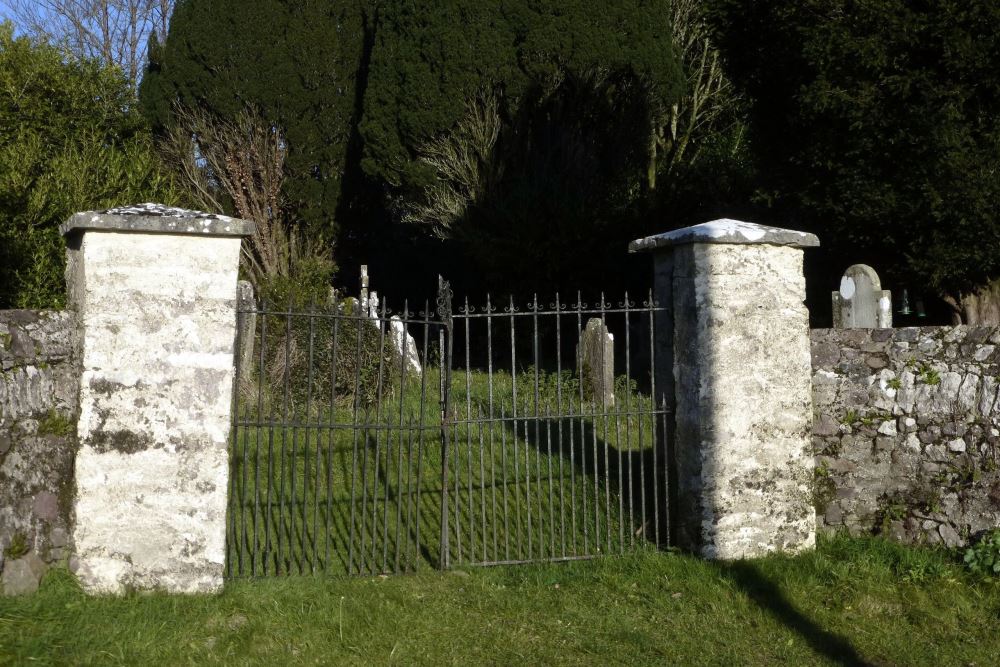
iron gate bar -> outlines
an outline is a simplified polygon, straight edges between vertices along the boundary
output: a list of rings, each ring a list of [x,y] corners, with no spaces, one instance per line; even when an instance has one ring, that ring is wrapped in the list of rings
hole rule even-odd
[[[309,573],[332,570],[338,557],[349,574],[371,574],[416,568],[429,559],[421,546],[426,497],[434,507],[440,493],[440,529],[437,565],[510,563],[587,558],[647,544],[663,545],[670,531],[669,516],[659,508],[671,489],[666,443],[667,405],[655,390],[654,314],[660,308],[650,299],[637,309],[627,298],[616,308],[602,294],[593,307],[584,304],[578,291],[575,305],[562,304],[559,297],[547,309],[535,296],[522,312],[511,297],[500,314],[488,295],[485,309],[478,313],[465,298],[458,314],[452,314],[450,287],[441,279],[435,319],[427,305],[416,319],[405,301],[398,326],[383,298],[373,316],[344,309],[335,298],[329,309],[260,306],[240,310],[241,324],[250,313],[261,319],[254,332],[238,328],[237,347],[243,349],[243,335],[259,342],[255,368],[238,363],[234,376],[233,447],[227,569],[228,576]],[[564,376],[562,317],[574,318],[578,333],[584,331],[584,315],[598,319],[605,333],[612,315],[624,322],[624,373],[607,386],[603,369],[608,346],[600,344],[600,395],[586,396],[579,338],[574,373]],[[636,384],[632,332],[636,315],[649,332],[649,396]],[[426,420],[426,388],[433,369],[429,358],[431,334],[438,331],[440,416],[433,425]],[[494,318],[509,318],[510,376],[498,386],[494,342]],[[404,354],[385,356],[386,345],[404,347],[407,328],[422,335],[422,370],[417,388]],[[454,336],[463,337],[465,415],[454,413]],[[435,451],[427,446],[426,431],[439,431],[440,488],[427,484],[423,457]],[[375,368],[362,371],[363,328],[374,324],[379,353]],[[542,324],[555,335],[555,376],[544,375]],[[517,346],[530,340],[530,368],[521,367]],[[354,342],[354,366],[345,378],[339,366]],[[475,341],[485,341],[485,359],[472,363],[484,350],[474,345],[472,327],[483,321]],[[351,374],[354,392],[345,412],[341,406],[350,386],[339,389]],[[354,340],[342,345],[343,325],[355,325]],[[486,395],[472,377],[485,370]],[[373,378],[376,397],[361,404]],[[327,367],[317,363],[320,348],[330,355]],[[578,385],[568,401],[564,385],[571,380]],[[239,396],[249,386],[256,390],[255,400]],[[496,393],[509,382],[509,401]],[[324,377],[329,379],[328,397],[319,390]],[[271,317],[280,324],[271,335]]]

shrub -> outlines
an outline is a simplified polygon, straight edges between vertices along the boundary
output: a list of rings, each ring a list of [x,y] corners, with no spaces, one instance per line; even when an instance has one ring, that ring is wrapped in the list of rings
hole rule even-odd
[[[316,410],[331,407],[355,407],[359,410],[373,408],[378,400],[390,397],[399,382],[400,358],[392,343],[387,323],[380,329],[379,322],[362,316],[354,299],[319,306],[288,300],[284,306],[268,306],[268,310],[288,310],[292,315],[267,315],[266,335],[263,354],[263,382],[258,386],[252,382],[244,386],[244,393],[255,396],[260,389],[270,405],[285,407],[286,393],[289,411],[303,411],[308,406]],[[256,345],[261,344],[259,324]],[[253,369],[252,374],[260,375],[260,369]]]
[[[967,567],[973,572],[985,575],[1000,576],[1000,529],[996,529],[981,538],[977,543],[965,551],[964,561]]]
[[[148,201],[175,204],[179,195],[155,158],[149,134],[135,108],[131,86],[118,70],[93,61],[69,58],[61,48],[14,36],[10,22],[0,22],[0,308],[13,307],[29,308],[58,307],[64,302],[63,270],[65,251],[57,226],[74,212]]]

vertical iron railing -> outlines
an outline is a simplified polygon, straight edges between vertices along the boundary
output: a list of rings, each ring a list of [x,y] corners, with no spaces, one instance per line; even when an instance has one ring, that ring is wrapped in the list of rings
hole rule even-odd
[[[530,301],[523,309],[511,297],[501,309],[489,296],[478,310],[465,299],[454,313],[450,285],[440,278],[436,305],[412,314],[407,303],[394,315],[384,300],[376,304],[341,298],[322,305],[260,303],[239,313],[237,349],[253,341],[252,365],[240,354],[234,381],[227,572],[231,577],[321,573],[374,574],[410,571],[422,567],[580,559],[650,545],[665,546],[669,530],[666,507],[668,464],[664,439],[667,407],[654,382],[656,304],[650,298],[638,305],[631,301],[585,303],[577,293],[576,303]],[[587,358],[581,338],[589,320],[600,336],[597,358]],[[427,393],[437,383],[437,402]]]

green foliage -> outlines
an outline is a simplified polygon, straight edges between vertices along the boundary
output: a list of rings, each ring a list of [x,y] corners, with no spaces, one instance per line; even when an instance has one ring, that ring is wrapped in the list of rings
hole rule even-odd
[[[71,419],[61,414],[52,408],[48,413],[39,420],[37,432],[39,436],[51,435],[63,437],[71,435],[75,432],[75,425]]]
[[[940,512],[942,497],[941,480],[933,477],[928,479],[918,475],[913,484],[910,488],[883,494],[879,497],[877,514],[879,532],[884,535],[888,535],[893,522],[904,520],[915,512],[923,514]]]
[[[671,39],[667,1],[606,3],[596,0],[489,3],[470,0],[386,4],[380,15],[359,131],[364,141],[363,169],[368,176],[387,184],[392,205],[430,232],[449,238],[482,285],[503,284],[513,291],[577,286],[597,274],[614,275],[611,263],[619,254],[606,252],[609,247],[623,250],[647,212],[646,180],[657,117],[677,99],[686,83]]]
[[[140,116],[134,111],[131,89],[119,71],[91,61],[71,59],[59,48],[14,36],[12,23],[0,23],[0,307],[43,308],[63,304],[64,245],[57,226],[75,212],[146,201],[177,203],[171,181],[161,173]]]
[[[966,550],[964,557],[965,564],[973,573],[992,576],[1000,576],[1000,530],[995,530],[986,534],[974,545]]]
[[[940,384],[940,375],[938,371],[926,364],[919,365],[918,378],[926,384],[933,386]]]
[[[248,664],[381,664],[391,660],[416,665],[525,663],[572,665],[614,664],[801,665],[846,664],[939,665],[994,665],[1000,646],[996,627],[1000,585],[968,575],[942,551],[901,546],[881,539],[821,538],[816,551],[791,558],[782,555],[746,562],[718,563],[683,555],[645,552],[584,562],[468,569],[459,573],[422,572],[399,577],[275,577],[229,581],[222,595],[199,596],[152,593],[123,596],[88,596],[68,571],[58,568],[47,575],[37,594],[0,600],[0,643],[6,663]]]
[[[25,534],[21,532],[14,533],[9,544],[4,550],[5,557],[11,559],[16,559],[20,558],[28,553],[30,549],[27,543],[27,538]]]
[[[373,408],[379,400],[391,397],[399,382],[399,356],[390,339],[387,325],[380,330],[378,323],[369,319],[355,307],[353,299],[334,305],[316,301],[305,290],[290,293],[285,300],[268,302],[267,310],[286,310],[292,314],[264,316],[267,323],[258,324],[257,351],[263,343],[264,369],[263,377],[259,377],[259,369],[246,369],[253,377],[244,383],[244,391],[255,396],[260,388],[268,403],[280,411],[286,407],[293,410],[329,408],[332,395],[338,407],[356,406],[361,410]],[[267,331],[266,339],[261,343],[259,331]],[[333,312],[339,312],[340,316],[332,317]]]
[[[288,148],[284,194],[294,219],[302,220],[314,229],[332,236],[358,104],[356,84],[362,65],[362,48],[367,35],[366,18],[370,3],[360,0],[340,0],[336,2],[291,2],[275,0],[259,0],[249,3],[242,0],[178,1],[165,42],[150,45],[151,61],[140,88],[141,105],[157,132],[165,132],[172,124],[175,104],[198,108],[232,121],[251,103],[267,121],[282,129]]]
[[[159,133],[169,131],[179,104],[232,120],[250,104],[284,133],[288,148],[283,193],[290,220],[304,222],[307,233],[322,232],[345,255],[364,252],[359,263],[396,252],[413,255],[412,237],[423,243],[432,227],[402,228],[399,223],[413,207],[442,208],[456,219],[445,249],[455,274],[466,273],[470,282],[506,284],[514,291],[539,283],[593,281],[594,274],[619,275],[613,262],[624,258],[626,242],[640,233],[648,202],[643,191],[656,124],[687,84],[670,39],[670,14],[667,1],[608,3],[592,0],[492,3],[464,0],[410,2],[361,0],[309,2],[205,0],[178,3],[166,41],[150,45],[151,62],[140,91],[143,109]],[[497,100],[497,132],[470,164],[466,128],[471,104],[484,96]],[[458,175],[433,162],[433,143],[442,141],[457,149]],[[461,202],[433,202],[435,191],[458,179]],[[398,262],[386,260],[388,273]],[[608,246],[621,249],[609,257]]]
[[[503,96],[501,115],[510,120],[557,93],[563,84],[599,72],[640,82],[649,105],[669,106],[681,90],[681,74],[670,39],[666,1],[605,3],[598,0],[550,0],[506,3],[502,6],[470,0],[389,2],[381,12],[365,100],[365,116],[360,128],[365,141],[365,170],[396,186],[433,180],[436,174],[414,159],[420,143],[454,127],[465,109],[455,102],[470,100],[483,89],[495,87]],[[609,97],[629,94],[620,85],[604,91]],[[648,126],[632,131],[648,132]]]
[[[752,97],[752,125],[760,161],[760,199],[775,207],[774,213],[820,232],[825,246],[850,255],[852,261],[876,261],[895,279],[909,278],[958,297],[1000,276],[1000,222],[995,213],[1000,196],[1000,79],[996,65],[1000,57],[1000,5],[990,0],[942,0],[938,2],[817,0],[788,3],[749,3],[738,0],[712,0],[722,41],[735,80]],[[887,258],[899,258],[887,267]]]

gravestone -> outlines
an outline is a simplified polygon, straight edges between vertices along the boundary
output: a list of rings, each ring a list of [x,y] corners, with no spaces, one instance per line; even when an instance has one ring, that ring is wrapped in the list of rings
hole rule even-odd
[[[253,367],[257,313],[255,296],[253,286],[249,281],[242,280],[237,283],[237,318],[239,345],[238,353],[240,366],[244,371],[244,378]]]
[[[833,328],[892,328],[891,291],[881,289],[880,279],[872,267],[862,264],[855,264],[848,268],[841,279],[840,290],[832,292]]]
[[[395,353],[399,355],[405,365],[406,372],[419,375],[422,371],[420,359],[415,340],[406,330],[405,324],[399,316],[393,315],[386,322],[389,341]],[[369,277],[367,265],[362,265],[360,274],[361,278],[361,285],[359,302],[362,310],[377,328],[381,329],[381,315],[378,292],[369,289]]]
[[[394,351],[400,355],[405,365],[406,372],[419,375],[422,371],[420,358],[414,338],[407,331],[404,323],[399,316],[392,315],[389,322],[389,335]]]
[[[578,347],[578,359],[581,381],[585,398],[599,405],[606,406],[614,406],[614,338],[600,318],[591,318],[587,323],[580,336]]]

